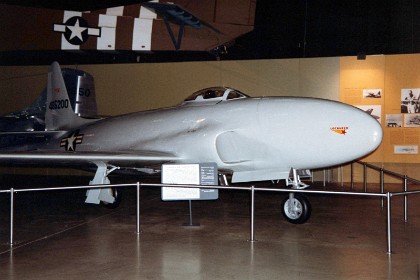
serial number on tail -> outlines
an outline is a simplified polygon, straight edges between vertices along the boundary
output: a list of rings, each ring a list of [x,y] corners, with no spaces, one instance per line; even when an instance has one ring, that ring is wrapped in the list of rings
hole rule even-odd
[[[67,99],[64,99],[60,100],[55,100],[49,103],[49,108],[50,110],[54,110],[65,109],[69,107],[69,100]]]

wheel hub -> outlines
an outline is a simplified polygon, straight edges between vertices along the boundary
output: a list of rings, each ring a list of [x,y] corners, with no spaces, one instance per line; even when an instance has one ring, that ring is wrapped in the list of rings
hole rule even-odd
[[[284,209],[285,213],[289,218],[293,219],[297,219],[302,215],[303,209],[302,205],[299,201],[299,200],[292,198],[294,199],[289,199],[285,205]]]

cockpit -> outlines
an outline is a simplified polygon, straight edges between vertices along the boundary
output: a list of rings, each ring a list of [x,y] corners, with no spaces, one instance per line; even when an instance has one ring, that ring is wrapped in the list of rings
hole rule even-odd
[[[184,100],[183,104],[213,104],[221,102],[221,101],[237,99],[248,98],[249,96],[237,90],[231,88],[221,87],[212,87],[210,88],[203,89],[194,93],[188,97]]]

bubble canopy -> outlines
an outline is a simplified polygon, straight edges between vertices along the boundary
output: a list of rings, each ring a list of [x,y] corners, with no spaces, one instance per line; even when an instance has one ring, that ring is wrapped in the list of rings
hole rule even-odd
[[[197,103],[202,102],[215,101],[220,102],[220,101],[236,99],[246,98],[250,97],[245,94],[235,89],[224,87],[212,87],[206,88],[195,92],[185,99],[183,103]]]

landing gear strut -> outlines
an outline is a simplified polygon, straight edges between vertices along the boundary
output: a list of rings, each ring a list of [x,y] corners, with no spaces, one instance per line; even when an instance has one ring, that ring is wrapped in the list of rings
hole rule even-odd
[[[85,201],[86,203],[101,204],[105,207],[112,209],[118,207],[121,201],[121,190],[114,188],[95,188],[87,190],[87,197]],[[110,166],[103,162],[94,162],[97,166],[97,170],[95,174],[94,179],[90,181],[90,185],[103,185],[110,184],[110,180],[108,179],[108,175],[115,170],[120,167]]]

